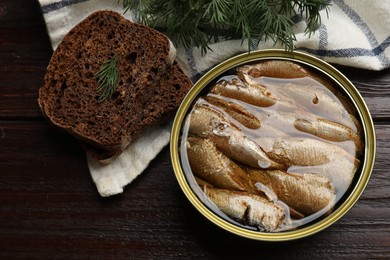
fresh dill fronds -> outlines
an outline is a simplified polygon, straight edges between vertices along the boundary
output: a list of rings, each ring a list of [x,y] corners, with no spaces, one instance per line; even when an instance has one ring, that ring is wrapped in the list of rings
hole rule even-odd
[[[289,50],[293,50],[296,39],[293,30],[294,23],[291,17],[299,15],[307,23],[306,32],[310,36],[317,28],[320,23],[320,11],[328,8],[329,4],[327,0],[163,0],[123,0],[124,11],[132,10],[141,23],[160,30],[166,34],[175,44],[180,44],[186,47],[195,46],[200,48],[204,54],[209,50],[209,44],[223,40],[234,39],[248,40],[248,48],[255,42],[270,39],[275,42],[279,41]]]
[[[114,58],[110,60],[106,60],[101,66],[99,70],[96,74],[95,76],[97,80],[98,86],[97,91],[100,96],[98,101],[101,102],[110,98],[114,92],[116,88],[117,83],[119,79],[119,72],[117,66],[117,64],[120,58],[120,56],[115,56]]]

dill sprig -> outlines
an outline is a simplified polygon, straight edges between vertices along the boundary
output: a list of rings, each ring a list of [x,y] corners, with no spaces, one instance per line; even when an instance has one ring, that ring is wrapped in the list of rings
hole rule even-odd
[[[163,0],[123,0],[124,11],[132,10],[142,24],[162,30],[175,44],[181,44],[185,47],[195,46],[200,47],[203,53],[207,52],[210,43],[231,39],[248,39],[248,50],[254,42],[271,39],[275,42],[279,41],[289,50],[293,50],[295,38],[293,30],[293,22],[291,18],[295,15],[301,15],[307,24],[306,33],[312,34],[321,22],[319,11],[325,8],[328,12],[328,0],[322,0]]]
[[[98,101],[101,102],[110,98],[114,92],[118,81],[119,79],[119,72],[117,66],[117,64],[120,58],[120,56],[115,56],[114,58],[110,60],[106,60],[101,66],[99,70],[96,74],[95,76],[97,80],[98,85],[97,92],[98,92],[100,96]]]

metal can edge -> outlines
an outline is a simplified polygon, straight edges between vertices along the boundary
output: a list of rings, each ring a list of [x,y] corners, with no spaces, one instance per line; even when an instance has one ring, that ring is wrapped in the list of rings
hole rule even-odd
[[[182,190],[187,198],[196,209],[206,218],[218,226],[227,231],[243,237],[261,241],[278,242],[295,240],[309,236],[321,231],[334,223],[347,213],[357,201],[360,197],[369,181],[374,165],[376,149],[376,142],[374,125],[367,106],[362,97],[356,88],[344,75],[331,65],[320,59],[308,54],[296,51],[290,52],[283,50],[271,49],[269,50],[261,50],[248,53],[240,54],[220,63],[211,69],[202,77],[196,82],[184,99],[177,112],[172,126],[170,148],[171,159],[176,178]],[[192,103],[201,91],[204,88],[219,75],[233,67],[254,61],[266,60],[269,59],[279,59],[288,60],[308,65],[331,77],[348,95],[355,106],[363,124],[365,142],[366,146],[364,154],[364,161],[360,178],[347,199],[329,216],[309,226],[295,230],[276,233],[267,233],[249,230],[239,227],[220,219],[201,202],[192,191],[186,180],[180,164],[179,153],[179,142],[181,129],[183,121]]]

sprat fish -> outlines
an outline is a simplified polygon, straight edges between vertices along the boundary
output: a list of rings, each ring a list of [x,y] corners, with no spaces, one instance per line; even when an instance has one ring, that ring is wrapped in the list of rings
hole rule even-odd
[[[307,216],[316,212],[334,203],[335,197],[335,191],[328,178],[314,174],[306,174],[292,173],[276,170],[261,170],[249,167],[244,170],[248,173],[248,178],[251,187],[256,188],[256,184],[260,183],[266,186],[276,194],[277,198],[285,203],[292,208]]]
[[[284,166],[271,160],[257,144],[243,133],[238,127],[233,124],[220,112],[211,107],[201,104],[195,107],[190,116],[190,122],[189,131],[191,134],[209,138],[215,143],[217,148],[229,157],[252,166],[255,167],[279,169],[285,168]]]
[[[285,209],[273,202],[268,200],[264,197],[246,192],[233,191],[224,189],[219,189],[205,186],[204,191],[208,198],[224,213],[231,218],[238,221],[243,224],[255,227],[260,230],[271,232],[277,230],[282,224],[285,217]]]

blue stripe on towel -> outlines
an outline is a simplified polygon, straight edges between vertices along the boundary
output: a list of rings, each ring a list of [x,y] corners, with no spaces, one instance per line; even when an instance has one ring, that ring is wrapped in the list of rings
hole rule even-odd
[[[307,48],[303,47],[297,49],[302,50],[308,52],[317,56],[327,57],[346,58],[359,57],[363,57],[382,56],[383,52],[390,46],[390,36],[386,39],[380,44],[376,46],[372,49],[356,48],[349,48],[330,50],[320,50]],[[390,63],[390,62],[384,62],[383,64],[389,67]]]
[[[296,14],[291,17],[290,18],[291,22],[292,20],[293,25],[295,25],[303,21],[304,21],[304,17],[300,14]]]
[[[41,9],[42,13],[49,13],[49,12],[57,10],[69,5],[75,4],[88,1],[89,0],[61,0],[63,1],[48,4],[41,6]]]
[[[378,56],[378,60],[384,65],[388,66],[390,64],[390,60],[384,55],[383,50],[389,46],[385,44],[389,38],[388,38],[381,44],[379,44],[374,34],[367,25],[355,11],[342,0],[334,0],[334,3],[347,15],[366,36],[372,48],[372,54],[360,55],[352,53],[349,54],[353,56],[348,56],[346,57],[361,56],[374,56],[372,55]],[[357,53],[361,53],[367,51],[360,48],[356,48]],[[354,48],[348,49],[352,52],[354,52]]]
[[[319,27],[318,32],[319,30],[319,44],[318,49],[320,50],[325,50],[328,44],[328,34],[327,27],[321,24]]]
[[[196,68],[196,66],[195,61],[193,53],[194,49],[194,47],[190,48],[188,48],[186,52],[187,61],[190,68],[190,72],[192,76],[191,78],[192,82],[194,82],[198,81],[203,74],[205,73],[201,72],[200,74]]]

